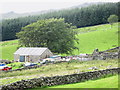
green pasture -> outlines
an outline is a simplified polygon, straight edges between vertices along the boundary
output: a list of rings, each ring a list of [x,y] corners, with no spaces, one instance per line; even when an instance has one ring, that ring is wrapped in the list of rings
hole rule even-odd
[[[18,40],[9,40],[11,41],[6,41],[0,42],[0,46],[3,46],[14,45],[18,44]]]
[[[0,42],[0,48],[1,46],[0,51],[2,53],[2,57],[0,58],[8,60],[13,60],[14,56],[13,53],[17,50],[18,44],[18,40],[12,40],[8,41]]]
[[[102,25],[96,26],[94,27],[98,29],[98,30],[94,31],[92,31],[85,33],[78,34],[78,36],[77,36],[79,39],[79,44],[76,44],[76,45],[79,49],[79,51],[75,50],[73,53],[76,55],[77,53],[77,55],[81,53],[92,53],[94,49],[98,48],[101,52],[102,51],[113,48],[118,46],[118,28],[117,24],[114,24],[114,28],[113,26],[111,29],[109,25]],[[91,27],[89,28],[94,28],[92,27]],[[97,28],[101,28],[99,29]]]
[[[114,76],[108,77],[107,78],[103,78],[95,80],[91,80],[84,82],[72,84],[63,85],[48,87],[51,88],[118,88],[118,75]],[[38,88],[34,89],[32,90],[38,90],[36,89]]]
[[[52,90],[57,89],[59,90],[60,89],[67,88],[72,88],[70,89],[74,88],[72,89],[76,88],[80,88],[78,89],[82,88],[80,89],[85,88],[102,88],[100,89],[105,88],[118,88],[118,75],[113,75],[115,76],[111,76],[107,77],[94,80],[91,80],[83,82],[71,84],[60,85],[54,86],[44,88],[36,87],[38,88],[28,89],[25,90],[45,90],[54,89]]]
[[[101,51],[113,48],[118,46],[118,23],[114,23],[112,27],[112,29],[110,25],[111,24],[106,24],[93,26],[81,28],[76,29],[74,30],[78,31],[79,34],[77,36],[79,39],[79,44],[77,44],[75,45],[79,48],[79,52],[78,50],[74,50],[73,53],[73,55],[79,55],[81,53],[88,53],[88,54],[93,52],[93,50],[97,48]],[[14,58],[12,57],[14,57],[13,53],[17,50],[18,44],[18,40],[10,40],[12,41],[8,41],[0,42],[0,46],[2,46],[2,48],[0,48],[1,53],[2,51],[2,57],[0,58],[4,59],[13,60]],[[120,22],[119,23],[120,25]]]

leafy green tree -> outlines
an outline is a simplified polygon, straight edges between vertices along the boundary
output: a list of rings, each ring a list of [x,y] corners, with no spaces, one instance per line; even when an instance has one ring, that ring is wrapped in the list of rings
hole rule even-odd
[[[78,8],[80,7],[68,9],[62,10],[51,12],[50,12],[43,14],[33,16],[21,17],[13,19],[8,19],[2,20],[2,27],[1,25],[2,33],[2,41],[9,40],[17,39],[16,34],[16,33],[20,32],[21,28],[26,26],[27,25],[28,25],[39,20],[47,19],[52,18],[64,18],[66,23],[73,23],[71,24],[77,26],[77,28],[85,27],[90,26],[102,24],[108,23],[108,21],[107,20],[110,15],[114,15],[114,14],[118,16],[120,16],[120,14],[118,8],[119,6],[120,8],[120,2],[116,2],[118,3],[108,3],[93,5],[91,5],[87,7]],[[119,20],[120,22],[120,17]]]
[[[108,19],[108,21],[111,25],[112,28],[112,24],[116,22],[118,22],[118,16],[116,15],[110,15]]]
[[[72,52],[74,48],[75,49],[76,49],[78,48],[74,46],[78,39],[76,37],[77,32],[76,32],[73,30],[77,27],[70,25],[72,24],[65,23],[63,18],[58,19],[54,18],[50,19],[40,20],[36,22],[31,24],[24,27],[23,27],[21,32],[17,33],[17,37],[19,38],[20,44],[20,45],[28,47],[48,47],[52,52],[57,53],[64,53],[68,54]]]

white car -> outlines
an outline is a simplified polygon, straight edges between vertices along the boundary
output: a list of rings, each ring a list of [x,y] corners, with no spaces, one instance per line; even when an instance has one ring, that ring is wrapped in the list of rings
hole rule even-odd
[[[6,65],[4,66],[0,66],[0,70],[1,70],[6,67],[8,67]]]
[[[65,61],[70,61],[70,59],[66,59]]]
[[[34,66],[38,64],[34,63],[32,63],[28,62],[24,64],[25,67],[30,66]]]

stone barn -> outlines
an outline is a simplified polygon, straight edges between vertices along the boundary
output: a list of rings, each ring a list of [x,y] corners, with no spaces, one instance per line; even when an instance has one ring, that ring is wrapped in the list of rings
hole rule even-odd
[[[43,59],[48,58],[54,55],[53,54],[48,48],[42,48],[30,47],[26,47],[24,48],[19,48],[14,54],[14,59],[15,61],[24,62],[38,62]]]

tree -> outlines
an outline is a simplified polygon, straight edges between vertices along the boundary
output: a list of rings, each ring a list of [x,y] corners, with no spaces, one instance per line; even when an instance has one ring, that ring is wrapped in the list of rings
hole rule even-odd
[[[40,20],[36,22],[26,26],[22,28],[22,31],[16,34],[18,35],[15,35],[19,38],[20,46],[23,45],[21,46],[30,47],[48,47],[52,52],[57,53],[64,53],[68,54],[72,52],[74,48],[75,49],[76,49],[78,48],[74,46],[78,39],[76,38],[76,34],[78,34],[74,31],[75,27],[75,26],[70,25],[72,24],[65,23],[63,18],[57,19],[51,18],[53,19],[50,19]]]
[[[80,7],[75,8],[62,10],[51,12],[50,12],[43,14],[33,16],[21,17],[13,19],[7,19],[3,20],[2,18],[2,41],[9,40],[17,39],[17,37],[15,36],[17,32],[20,32],[21,28],[26,26],[27,25],[37,21],[40,20],[52,18],[64,18],[66,23],[71,23],[79,28],[84,27],[91,26],[95,25],[104,24],[108,22],[107,20],[109,16],[114,14],[118,16],[120,16],[120,13],[118,11],[118,7],[120,4],[120,2],[116,2],[118,3],[107,3],[95,5],[91,5],[87,7],[78,8]]]
[[[118,16],[116,15],[110,15],[108,19],[108,21],[111,25],[112,28],[112,24],[116,22],[118,22]]]

